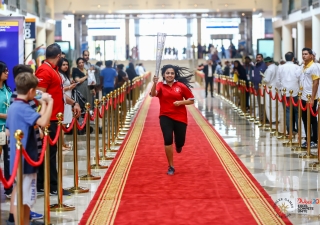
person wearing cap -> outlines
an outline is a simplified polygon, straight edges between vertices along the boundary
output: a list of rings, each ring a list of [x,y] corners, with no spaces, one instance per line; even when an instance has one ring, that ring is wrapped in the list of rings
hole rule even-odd
[[[259,86],[262,80],[262,78],[261,74],[262,74],[266,71],[267,67],[263,60],[263,55],[261,54],[257,54],[256,57],[256,63],[254,68],[254,72],[252,74],[252,78],[251,80],[254,86],[255,91],[259,94],[260,93]],[[261,123],[263,119],[263,116],[264,106],[260,96],[257,96],[258,107],[259,111],[259,119]]]
[[[275,88],[278,88],[277,83],[278,83],[277,74],[278,66],[275,65],[273,59],[269,57],[266,57],[264,60],[267,66],[267,68],[264,74],[263,75],[262,83],[266,85],[266,88],[267,92],[271,91],[273,97],[274,95],[275,97]],[[266,115],[269,121],[271,120],[272,124],[276,122],[276,103],[275,101],[271,101],[272,106],[271,104],[270,106],[270,95],[266,93],[266,103],[265,105]],[[270,112],[269,108],[271,107],[272,111],[272,118],[270,118]],[[271,90],[270,88],[269,90],[269,86],[272,86]]]
[[[304,65],[303,65],[300,77],[300,88],[302,88],[302,94],[301,98],[303,107],[305,107],[308,101],[307,95],[311,95],[310,104],[315,113],[317,109],[317,98],[316,100],[318,90],[320,74],[320,70],[318,64],[314,63],[314,59],[316,54],[309,48],[302,48],[302,57],[304,61]],[[312,134],[310,143],[304,142],[301,146],[306,148],[309,143],[311,148],[317,148],[318,127],[317,126],[317,117],[310,114],[310,119],[311,131],[307,130],[307,111],[302,111],[302,118],[306,135],[310,132]]]
[[[294,64],[294,60],[295,60],[293,52],[286,52],[285,57],[286,63],[281,66],[279,66],[277,74],[278,80],[278,85],[281,90],[286,89],[286,101],[289,102],[290,100],[290,95],[289,91],[293,90],[292,97],[294,101],[295,102],[299,101],[297,96],[299,91],[299,81],[301,72],[301,68],[298,65]],[[293,113],[292,120],[293,128],[293,132],[297,132],[298,128],[298,105],[297,107],[293,106]],[[284,106],[286,110],[286,123],[287,131],[289,134],[290,130],[289,131],[290,123],[290,106]],[[284,94],[283,90],[282,93]]]

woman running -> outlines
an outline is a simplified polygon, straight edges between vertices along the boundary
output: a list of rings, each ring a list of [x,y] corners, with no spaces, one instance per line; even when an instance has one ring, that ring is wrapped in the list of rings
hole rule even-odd
[[[190,105],[194,103],[194,97],[190,89],[192,87],[189,83],[189,78],[194,75],[187,68],[170,65],[165,65],[161,70],[163,81],[158,83],[158,77],[154,75],[153,81],[154,83],[151,90],[151,97],[159,97],[160,109],[160,124],[163,135],[166,155],[169,164],[168,175],[173,175],[175,171],[173,163],[173,133],[177,153],[181,153],[183,147],[185,142],[187,123],[187,113],[185,105]]]

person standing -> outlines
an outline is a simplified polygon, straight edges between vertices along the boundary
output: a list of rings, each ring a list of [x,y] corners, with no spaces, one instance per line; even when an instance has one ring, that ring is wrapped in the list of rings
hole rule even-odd
[[[106,68],[101,71],[100,78],[100,82],[103,86],[102,90],[103,96],[107,95],[108,94],[115,89],[117,73],[115,69],[112,68],[112,62],[113,61],[109,60],[105,62],[105,64]]]
[[[62,79],[63,84],[63,88],[64,94],[65,95],[69,96],[71,99],[72,94],[72,90],[78,85],[75,83],[71,83],[70,78],[70,71],[69,62],[67,59],[63,58],[63,59],[59,61],[58,65],[59,69],[59,73]],[[62,123],[65,127],[68,123],[69,124],[72,122],[73,114],[71,105],[65,104],[64,106],[63,123]],[[64,131],[62,131],[63,135],[62,136],[63,140],[62,141],[63,150],[70,150],[71,146],[66,144],[64,141]]]
[[[212,98],[214,97],[213,94],[214,77],[214,73],[216,66],[217,65],[213,64],[212,60],[208,60],[206,65],[198,67],[199,70],[203,70],[203,72],[205,75],[205,97],[207,97],[208,93],[208,86],[210,86],[210,93]]]
[[[265,74],[264,73],[267,68],[266,64],[263,61],[263,55],[261,54],[257,54],[256,57],[256,62],[252,76],[252,81],[255,90],[258,95],[257,98],[258,105],[259,119],[261,123],[263,119],[263,115],[264,109],[263,103],[261,100],[259,85],[261,83],[262,79],[262,78],[261,74]]]
[[[278,88],[278,81],[277,74],[278,66],[275,65],[273,59],[269,58],[271,57],[266,57],[264,61],[268,67],[264,74],[262,81],[262,83],[266,85],[266,90],[269,92],[271,90],[273,96],[275,96],[275,89]],[[266,115],[269,121],[270,121],[273,123],[277,122],[276,121],[276,102],[272,100],[271,106],[270,103],[270,95],[266,93],[266,103],[265,105]],[[269,108],[272,107],[272,118],[270,118],[270,112]],[[269,89],[269,86],[272,86],[272,89]]]
[[[310,104],[315,113],[317,109],[317,98],[316,100],[318,90],[319,82],[320,72],[319,68],[316,63],[313,62],[314,55],[313,51],[309,48],[302,48],[302,56],[304,63],[300,77],[300,85],[303,89],[301,98],[303,107],[307,106],[306,105],[308,100],[307,95],[311,95]],[[311,148],[316,148],[317,146],[318,131],[317,122],[317,118],[310,113],[311,136],[311,143],[304,142],[301,147],[306,147],[309,143]],[[302,111],[302,118],[306,135],[310,132],[307,128],[307,111]]]
[[[94,74],[96,82],[91,89],[92,90],[94,89],[94,92],[92,91],[92,97],[98,99],[99,99],[99,91],[101,91],[100,86],[100,67],[97,66],[92,64],[89,62],[90,54],[88,50],[84,50],[83,52],[84,68],[89,72],[91,72],[91,70]],[[94,101],[93,99],[92,104]]]
[[[222,45],[221,48],[221,59],[226,58],[226,53],[224,45]]]
[[[181,153],[183,147],[185,143],[187,124],[187,113],[185,105],[189,105],[194,104],[194,97],[190,89],[191,87],[187,79],[194,75],[190,70],[176,66],[170,65],[166,65],[160,70],[164,81],[158,83],[158,77],[154,75],[153,84],[150,94],[153,97],[158,97],[160,105],[160,117],[159,115],[161,129],[163,134],[165,149],[166,154],[169,166],[167,173],[169,175],[174,175],[175,171],[173,160],[173,134],[174,134],[176,149],[177,153]]]
[[[128,77],[126,73],[126,72],[123,71],[124,66],[123,64],[119,64],[118,66],[117,64],[117,74],[118,74],[116,78],[116,87],[119,88],[127,81],[128,81]]]
[[[61,57],[61,47],[55,43],[50,45],[46,49],[46,59],[44,63],[38,69],[35,74],[39,81],[37,89],[43,92],[47,92],[54,99],[53,108],[50,120],[49,134],[51,139],[55,138],[57,132],[58,122],[56,115],[60,112],[64,112],[64,98],[67,104],[72,105],[75,116],[79,117],[81,112],[79,104],[68,96],[63,97],[63,86],[61,77],[58,71],[57,65]],[[50,146],[50,195],[57,195],[57,185],[58,185],[56,164],[57,165],[56,159],[57,149],[57,145]],[[39,169],[38,177],[39,181],[38,184],[44,184],[44,168],[42,163]],[[44,186],[40,185],[37,187],[38,192],[44,192]],[[69,195],[72,194],[68,191],[63,189],[63,195]]]
[[[9,71],[7,66],[4,62],[0,61],[0,130],[1,132],[5,132],[5,125],[7,117],[7,114],[8,108],[10,104],[10,100],[12,93],[11,89],[8,87],[7,82]],[[9,148],[7,143],[3,145],[2,146],[4,166],[4,176],[6,180],[10,180],[10,169],[9,152]],[[14,186],[12,186],[8,188],[4,188],[4,193],[7,198],[10,200],[13,187]]]
[[[286,91],[285,93],[286,95],[286,99],[288,103],[290,100],[290,95],[289,91],[291,90],[293,91],[292,95],[294,102],[298,102],[299,82],[301,72],[301,68],[297,65],[294,64],[294,53],[292,52],[286,52],[285,57],[286,63],[281,66],[280,65],[277,72],[278,84],[279,87],[282,91],[285,87]],[[293,130],[295,132],[297,132],[298,128],[298,107],[300,106],[294,106],[293,104],[293,114],[292,118]],[[288,134],[290,132],[289,128],[290,122],[290,106],[286,106],[286,125]],[[275,95],[275,93],[272,94]]]

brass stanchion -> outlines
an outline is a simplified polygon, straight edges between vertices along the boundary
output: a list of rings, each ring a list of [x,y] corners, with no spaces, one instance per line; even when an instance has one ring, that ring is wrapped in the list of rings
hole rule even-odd
[[[277,98],[275,99],[276,103],[276,125],[275,132],[272,134],[277,137],[278,137],[284,134],[280,132],[279,131],[279,103]],[[276,95],[274,96],[278,96],[278,90],[279,89],[275,88],[276,92]]]
[[[106,97],[104,95],[102,98],[102,103],[103,101],[102,107],[105,107],[106,103],[108,106],[107,112],[104,111],[102,121],[102,140],[103,152],[101,157],[99,158],[102,160],[110,160],[114,158],[112,157],[108,157],[107,154],[110,149],[110,148],[107,147],[107,141],[109,144],[109,138],[108,141],[106,136],[109,134],[105,134],[110,131],[109,117],[110,117],[109,112],[110,109],[109,100],[110,95],[108,93]],[[106,133],[106,119],[107,121],[108,130]],[[107,117],[106,115],[107,113]]]
[[[80,176],[80,180],[98,180],[102,178],[100,176],[96,176],[92,175],[91,170],[91,161],[90,163],[91,155],[91,150],[90,141],[91,143],[90,136],[90,111],[91,107],[90,103],[87,103],[85,104],[87,116],[86,125],[86,146],[87,152],[86,150],[87,166],[87,174]]]
[[[270,134],[274,134],[275,133],[275,129],[272,128],[273,122],[275,121],[272,121],[273,116],[272,109],[273,109],[272,104],[273,99],[272,98],[272,86],[269,86],[269,111],[270,116],[269,123],[269,128]]]
[[[263,111],[263,122],[257,126],[260,127],[258,128],[265,129],[266,125],[266,112],[265,108],[266,104],[266,93],[265,89],[266,85],[264,83],[263,88],[263,106],[264,104]],[[261,108],[259,105],[260,109],[261,109]]]
[[[240,107],[238,113],[239,111],[239,116],[243,117],[244,115],[245,117],[245,110],[243,108],[244,100],[243,102],[244,98],[243,100],[243,95],[245,92],[245,85],[244,87],[243,82],[244,81],[240,80],[240,87],[241,87],[239,99],[240,99]]]
[[[294,151],[306,151],[306,148],[302,148],[301,145],[303,143],[301,143],[302,123],[302,110],[300,106],[298,106],[298,146],[291,149]],[[302,92],[299,92],[298,95],[298,102],[302,101],[301,100]]]
[[[21,131],[23,130],[16,130],[14,136],[16,140],[16,146],[18,153],[17,151],[16,157],[20,157],[17,174],[17,187],[16,191],[17,197],[17,214],[19,215],[17,218],[18,221],[17,222],[18,225],[23,225],[24,223],[24,215],[23,196],[23,163],[22,148],[22,144],[21,140],[23,139],[24,135],[25,134]]]
[[[318,145],[318,158],[317,162],[312,162],[314,163],[309,164],[309,167],[314,168],[318,168],[319,170],[320,166],[320,145]],[[318,129],[320,126],[320,119],[318,119]],[[318,140],[320,140],[320,132],[318,132]],[[320,107],[318,107],[318,116],[320,112]],[[318,98],[318,106],[320,102],[320,98]]]
[[[101,159],[108,160],[114,159],[115,158],[111,156],[107,156],[109,155],[107,154],[111,152],[111,144],[112,140],[111,135],[111,111],[113,106],[111,105],[110,104],[110,99],[112,99],[112,96],[113,92],[112,92],[108,94],[107,95],[107,102],[108,106],[107,115],[107,132],[106,131],[105,128],[105,122],[104,123],[103,128],[103,133],[104,147],[105,152],[106,152]],[[107,139],[106,138],[106,133],[107,133]],[[105,114],[104,113],[104,117],[105,117]],[[105,118],[103,120],[104,122]],[[107,141],[107,146],[106,144]]]
[[[252,91],[253,87],[251,80],[249,83],[250,93],[250,113],[251,115],[249,121],[253,122],[253,120],[254,122],[256,117],[255,112],[255,97],[254,93],[252,93],[251,89]]]
[[[44,132],[45,138],[47,138],[47,143],[46,150],[44,158],[44,171],[46,171],[46,173],[44,177],[44,224],[46,225],[50,225],[50,210],[46,210],[50,208],[50,172],[49,174],[50,168],[50,155],[49,136],[49,130],[48,132],[49,125],[45,127]]]
[[[259,117],[256,117],[256,119],[254,123],[254,124],[258,124],[258,126],[262,125],[263,124],[259,122],[264,118],[260,118],[260,115],[261,105],[260,106],[259,103],[260,102],[260,104],[261,104],[261,95],[260,97],[261,91],[261,83],[259,83],[259,87],[258,89],[257,96],[255,97],[260,98],[260,101],[257,100],[258,104],[258,109]],[[253,109],[256,110],[256,107]],[[256,112],[255,113],[256,115]]]
[[[57,117],[58,121],[58,127],[60,127],[58,143],[58,189],[58,202],[59,203],[50,205],[50,211],[62,212],[65,211],[71,211],[75,210],[75,207],[70,205],[63,204],[63,197],[62,178],[62,174],[63,168],[62,161],[63,157],[62,153],[63,137],[62,123],[63,119],[63,115],[62,113],[58,113],[56,117]]]
[[[300,143],[295,143],[292,141],[293,137],[293,122],[292,124],[293,116],[293,109],[292,96],[293,90],[291,90],[289,91],[290,95],[290,99],[289,97],[290,105],[290,109],[289,114],[290,112],[289,119],[289,141],[282,144],[285,146],[296,146]]]
[[[283,116],[284,120],[283,118],[283,132],[282,136],[278,137],[278,139],[286,140],[288,139],[286,129],[287,131],[286,124],[286,108],[285,110],[286,104],[286,90],[285,88],[282,90],[284,94],[282,95],[284,96],[283,99],[283,104],[284,102],[283,106],[284,104]]]
[[[310,118],[311,120],[310,111],[310,102],[311,96],[309,93],[307,96],[308,100],[306,105],[307,109],[307,141],[307,152],[305,154],[301,154],[300,153],[299,158],[306,158],[308,159],[317,158],[318,156],[311,153],[311,148],[310,144],[311,140],[311,129]]]
[[[79,177],[78,172],[78,141],[77,137],[78,133],[77,122],[78,121],[75,121],[73,128],[73,147],[74,153],[73,153],[74,171],[74,187],[68,188],[69,191],[75,193],[84,193],[89,192],[89,188],[79,187],[78,184]],[[90,117],[90,116],[87,111],[87,116]],[[90,126],[90,122],[89,124],[86,124],[86,126]],[[90,132],[86,134],[90,136]],[[75,116],[75,120],[78,120],[77,119]],[[83,122],[85,122],[84,120]]]
[[[94,103],[95,105],[96,114],[95,119],[95,164],[91,165],[91,168],[94,169],[104,169],[109,167],[105,165],[100,165],[99,160],[100,160],[99,147],[99,103],[100,103],[98,99],[95,99]]]

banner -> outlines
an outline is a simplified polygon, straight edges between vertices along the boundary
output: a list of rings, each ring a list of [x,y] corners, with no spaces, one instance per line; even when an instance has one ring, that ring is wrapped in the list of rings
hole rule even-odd
[[[34,18],[26,18],[25,23],[25,39],[35,39],[36,37],[36,19]]]
[[[7,65],[9,72],[7,83],[11,87],[12,91],[15,87],[14,79],[12,75],[13,67],[19,64],[23,64],[24,60],[24,33],[23,35],[24,17],[0,17],[0,52],[4,54],[0,54],[0,61],[3,61]]]

